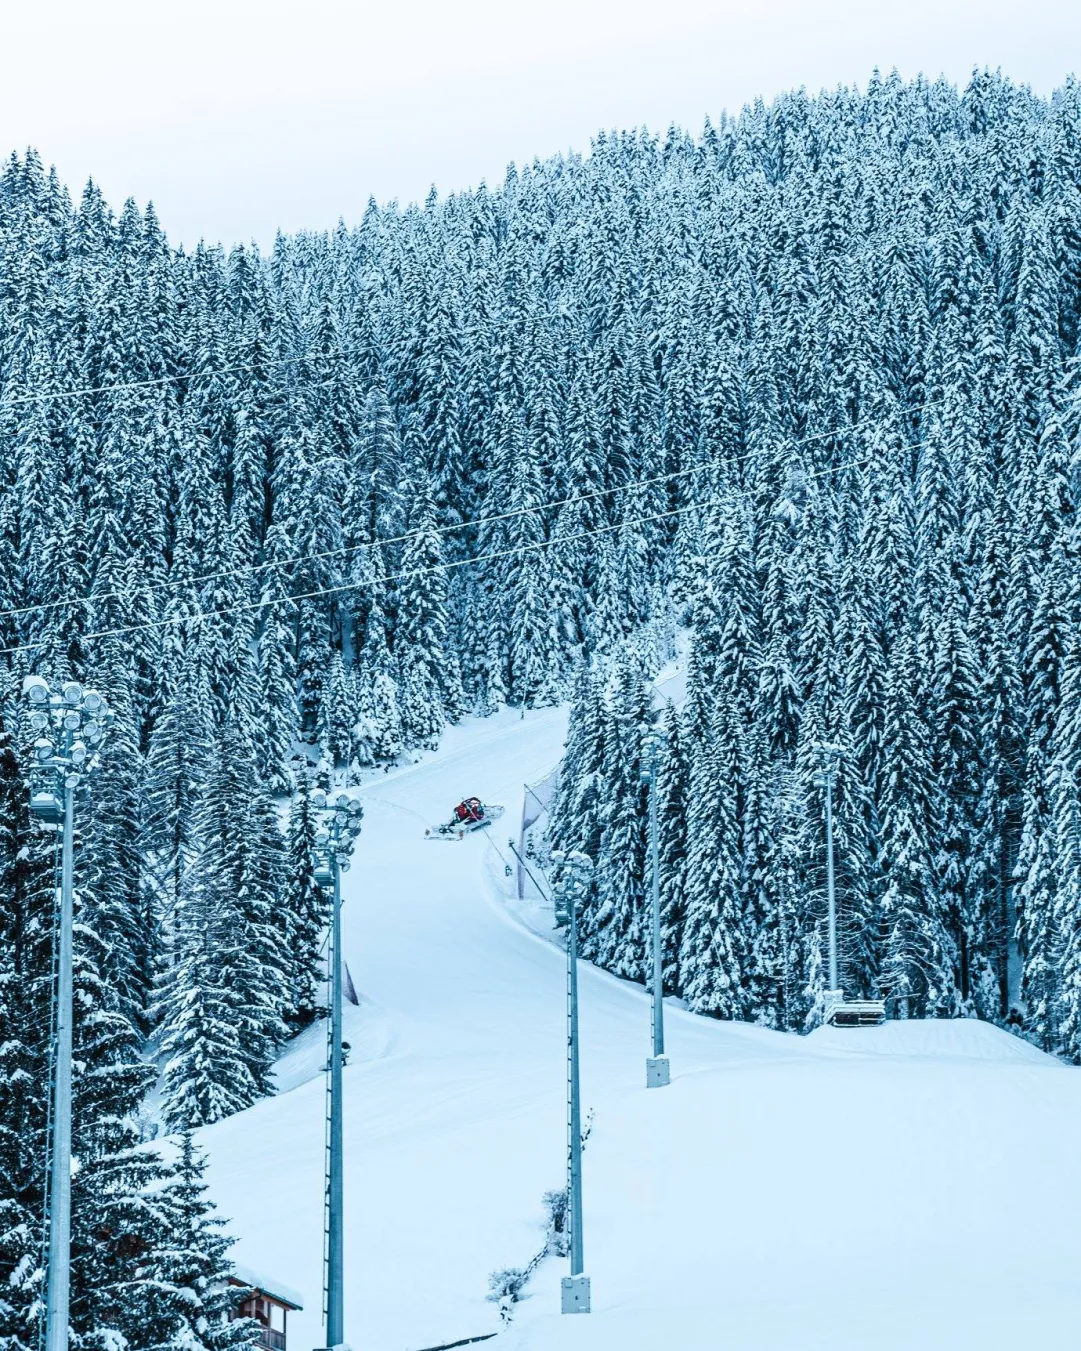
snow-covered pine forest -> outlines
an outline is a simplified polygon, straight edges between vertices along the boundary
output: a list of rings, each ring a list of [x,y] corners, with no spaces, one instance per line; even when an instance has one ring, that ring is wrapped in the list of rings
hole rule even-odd
[[[666,746],[658,786],[666,987],[699,1012],[796,1031],[819,1017],[826,972],[823,747],[842,749],[836,813],[842,984],[850,994],[887,998],[891,1016],[977,1016],[1023,1027],[1041,1047],[1081,1061],[1081,361],[1081,147],[1076,86],[1046,104],[995,80],[977,79],[959,99],[947,88],[873,83],[865,98],[786,99],[706,138],[694,220],[712,219],[689,247],[693,281],[665,282],[654,350],[661,394],[660,438],[672,504],[710,503],[665,525],[663,593],[691,626],[686,706],[664,711]],[[652,717],[648,669],[626,653],[581,676],[551,836],[560,847],[586,850],[600,866],[584,922],[584,954],[622,975],[643,979],[648,960],[646,790],[641,781],[641,730]],[[646,538],[634,576],[656,586],[654,541]],[[681,371],[700,363],[687,399]],[[715,148],[725,166],[715,189]]]
[[[0,1339],[12,1351],[30,1346],[38,1312],[53,843],[28,825],[18,687],[30,669],[94,682],[116,710],[102,771],[79,802],[74,1325],[86,1336],[120,1318],[133,1348],[185,1337],[166,1263],[193,1251],[204,1275],[224,1260],[198,1198],[198,1155],[173,1174],[135,1145],[148,1092],[169,1128],[200,1126],[244,1107],[269,1090],[272,1061],[289,1035],[316,1016],[325,899],[310,884],[312,782],[433,744],[463,712],[577,699],[552,835],[597,857],[599,878],[584,926],[588,956],[635,976],[644,957],[639,736],[649,708],[648,676],[681,624],[691,631],[687,704],[667,713],[661,834],[669,982],[698,1011],[801,1029],[822,989],[822,834],[817,745],[843,744],[836,817],[846,989],[889,994],[895,1014],[1018,1016],[1041,1045],[1081,1059],[1081,529],[1075,512],[1081,487],[1081,90],[1071,83],[1048,102],[998,76],[978,75],[968,87],[874,78],[866,92],[793,93],[691,134],[598,136],[589,153],[509,169],[502,187],[369,210],[357,227],[277,239],[272,250],[171,247],[152,208],[112,211],[92,184],[76,204],[33,152],[9,160],[0,178],[0,643],[5,731],[0,753],[0,1267]],[[163,1293],[159,1323],[135,1323],[138,1284]]]

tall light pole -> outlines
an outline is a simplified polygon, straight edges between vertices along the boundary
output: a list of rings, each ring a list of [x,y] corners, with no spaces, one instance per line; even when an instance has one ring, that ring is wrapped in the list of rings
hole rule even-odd
[[[97,767],[99,749],[112,716],[103,697],[96,690],[86,690],[76,681],[66,681],[57,689],[39,675],[25,678],[22,690],[30,706],[30,727],[36,733],[31,781],[30,812],[48,828],[62,830],[62,861],[58,920],[56,1011],[50,1171],[48,1197],[48,1252],[45,1351],[67,1351],[69,1338],[72,1138],[73,977],[73,891],[74,793],[84,775]]]
[[[590,1313],[590,1280],[584,1273],[583,1235],[582,1169],[577,968],[577,922],[579,905],[588,892],[593,864],[586,854],[576,852],[556,853],[552,858],[562,869],[556,898],[568,915],[567,972],[567,1073],[568,1105],[568,1210],[570,1225],[570,1274],[562,1280],[562,1313]]]
[[[342,1031],[341,872],[347,871],[355,840],[359,832],[364,811],[361,802],[343,791],[330,798],[320,788],[312,793],[312,804],[321,815],[314,839],[317,850],[313,875],[317,884],[333,888],[330,940],[331,1008],[328,1067],[330,1096],[325,1187],[326,1213],[326,1246],[324,1280],[327,1349],[344,1345],[344,1196],[342,1072],[343,1068]]]
[[[842,747],[831,744],[820,744],[817,749],[823,761],[823,768],[816,777],[816,784],[825,790],[825,808],[827,871],[829,966],[829,989],[837,998],[841,997],[838,968],[836,903],[835,891],[832,803],[838,765],[843,755]]]
[[[650,729],[644,737],[641,776],[648,790],[648,812],[652,891],[651,937],[652,943],[652,1020],[653,1052],[646,1062],[648,1088],[666,1086],[670,1083],[670,1067],[668,1058],[665,1054],[663,1007],[663,955],[661,921],[659,851],[657,811],[657,782],[659,761],[663,738],[656,730]]]

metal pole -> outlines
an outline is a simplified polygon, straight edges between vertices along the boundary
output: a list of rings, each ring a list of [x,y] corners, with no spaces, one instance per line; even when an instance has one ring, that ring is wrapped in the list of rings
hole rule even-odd
[[[664,1055],[663,989],[663,961],[661,929],[660,875],[656,791],[656,763],[654,759],[651,769],[649,793],[649,823],[652,877],[652,933],[653,955],[653,1052],[655,1058]]]
[[[65,785],[60,902],[55,1074],[53,1104],[53,1149],[49,1199],[49,1238],[46,1322],[46,1351],[67,1351],[69,1331],[72,1117],[73,989],[73,789]]]
[[[314,880],[319,887],[332,887],[332,906],[329,943],[331,1001],[327,1071],[330,1103],[325,1185],[326,1225],[324,1233],[325,1255],[326,1347],[344,1347],[344,1269],[343,1236],[344,1227],[343,1094],[343,964],[341,914],[341,873],[347,870],[364,811],[358,800],[340,792],[315,833]],[[311,803],[319,813],[328,808],[327,794],[320,788],[311,794]]]
[[[653,1053],[647,1060],[647,1088],[666,1086],[670,1081],[669,1061],[664,1053],[663,988],[663,957],[661,919],[659,851],[657,809],[657,771],[658,739],[653,733],[646,744],[646,782],[648,786],[648,815],[652,881],[652,1021]]]
[[[826,772],[826,810],[827,866],[828,914],[829,948],[829,968],[830,990],[839,990],[838,975],[836,916],[832,814],[833,764]]]
[[[328,1269],[327,1346],[334,1347],[344,1344],[343,1318],[343,1194],[342,1007],[341,905],[340,862],[332,853],[331,864],[333,880],[332,945],[332,997],[330,1065],[331,1095],[330,1150],[328,1190]]]
[[[582,1166],[578,1026],[577,945],[576,896],[571,896],[568,945],[568,1089],[569,1093],[568,1158],[571,1236],[570,1255],[570,1270],[572,1277],[581,1275],[584,1269],[583,1244]]]
[[[585,855],[575,853],[566,858],[566,868],[562,882],[562,894],[568,914],[567,971],[567,1048],[568,1126],[568,1214],[570,1226],[570,1275],[562,1279],[562,1313],[590,1313],[590,1280],[584,1275],[583,1234],[582,1162],[579,1048],[577,946],[578,901],[584,892],[591,862]]]

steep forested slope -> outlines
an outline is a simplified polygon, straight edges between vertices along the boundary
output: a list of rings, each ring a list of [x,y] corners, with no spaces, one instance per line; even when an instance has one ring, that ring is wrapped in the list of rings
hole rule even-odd
[[[1079,1059],[1081,924],[1081,445],[1078,391],[1079,171],[1075,91],[1044,106],[1007,91],[977,80],[958,103],[942,91],[872,87],[866,100],[781,104],[765,117],[755,164],[723,198],[741,204],[721,248],[735,259],[712,293],[722,312],[695,352],[707,354],[693,446],[708,461],[710,508],[684,521],[669,553],[672,585],[693,626],[686,709],[667,714],[668,747],[659,782],[667,983],[700,1011],[798,1029],[812,1019],[824,984],[823,746],[842,749],[837,812],[843,983],[850,992],[887,996],[895,1016],[970,1014],[1023,1022],[1041,1045]],[[553,835],[560,845],[587,849],[601,865],[586,922],[586,953],[623,974],[641,975],[646,957],[642,897],[645,851],[639,732],[649,712],[641,674],[626,660],[586,678],[579,693]]]
[[[634,665],[655,655],[678,620],[693,626],[689,701],[665,771],[666,887],[672,981],[699,1010],[801,1026],[822,982],[818,939],[820,799],[812,781],[818,742],[844,743],[838,812],[848,985],[890,992],[898,1011],[1006,1013],[1011,931],[1018,931],[1025,1018],[1044,1044],[1078,1055],[1081,907],[1077,351],[1081,304],[1081,95],[1073,84],[1046,102],[998,77],[976,76],[969,88],[875,79],[865,93],[793,94],[691,135],[598,137],[590,153],[510,170],[504,184],[408,208],[372,206],[358,227],[277,240],[273,250],[171,249],[152,209],[112,212],[91,185],[76,206],[31,152],[0,175],[0,634],[5,722],[18,739],[17,685],[29,668],[95,681],[117,709],[106,766],[81,811],[82,1028],[80,1112],[128,1121],[145,1084],[139,1045],[165,1048],[165,1114],[172,1125],[214,1120],[259,1096],[282,1038],[312,1017],[324,899],[309,885],[308,745],[322,751],[315,773],[431,744],[461,711],[562,698],[583,659],[612,654],[616,673],[606,699],[584,682],[559,817],[561,839],[595,849],[603,866],[587,937],[596,958],[630,972],[641,962],[637,726],[645,712]],[[0,1016],[12,1074],[0,1081],[0,1118],[14,1097],[40,1130],[50,967],[41,898],[50,852],[18,819],[19,769],[13,755],[1,767],[11,812],[0,950]],[[298,788],[287,840],[279,832],[273,796]],[[12,1164],[31,1210],[34,1152]],[[110,1158],[123,1143],[103,1128],[93,1149]],[[100,1068],[124,1069],[110,1099]]]

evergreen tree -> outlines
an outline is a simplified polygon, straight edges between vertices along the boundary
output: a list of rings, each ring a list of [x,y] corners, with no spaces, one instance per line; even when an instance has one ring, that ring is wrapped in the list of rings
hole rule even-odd
[[[232,1241],[223,1231],[224,1221],[216,1216],[204,1182],[206,1163],[189,1130],[180,1132],[177,1164],[171,1180],[152,1200],[166,1241],[148,1259],[140,1271],[142,1306],[137,1312],[138,1342],[154,1351],[237,1351],[257,1345],[258,1327],[251,1320],[234,1318],[237,1288],[227,1283],[233,1269],[227,1254]]]
[[[435,745],[444,724],[444,695],[455,688],[457,679],[453,658],[447,651],[447,590],[442,561],[440,537],[435,528],[435,507],[424,482],[413,495],[413,507],[409,519],[409,533],[403,553],[398,602],[398,618],[394,641],[400,669],[401,695],[399,703],[403,737],[407,745],[428,746]]]
[[[319,1013],[319,998],[324,978],[324,964],[321,957],[323,936],[329,920],[326,893],[316,885],[313,878],[316,820],[310,797],[310,782],[305,779],[300,782],[291,806],[288,830],[288,873],[285,910],[290,922],[285,949],[289,956],[288,991],[286,1015],[291,1024],[302,1027],[310,1023]]]
[[[288,938],[278,921],[285,884],[285,846],[270,807],[256,784],[253,751],[238,728],[226,727],[218,743],[203,798],[202,849],[181,891],[176,964],[168,977],[162,1004],[162,1053],[165,1060],[164,1085],[169,1123],[186,1127],[218,1120],[269,1091],[272,1061],[284,1034],[284,981],[289,967]]]
[[[680,994],[679,957],[686,912],[687,860],[688,765],[678,716],[671,701],[665,711],[664,728],[666,740],[657,775],[658,853],[659,851],[665,989]]]
[[[680,983],[691,1010],[726,1018],[744,1018],[752,1011],[745,992],[749,974],[749,946],[753,936],[743,924],[739,791],[741,776],[737,715],[731,707],[719,703],[708,741],[693,747],[689,780],[691,808],[688,818],[688,850],[685,918],[680,953]]]

